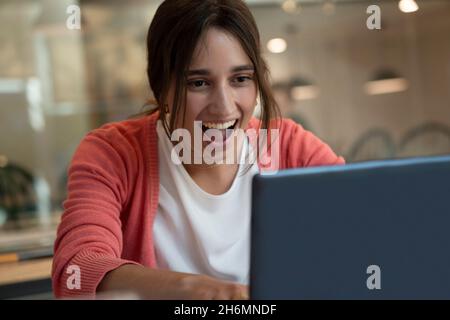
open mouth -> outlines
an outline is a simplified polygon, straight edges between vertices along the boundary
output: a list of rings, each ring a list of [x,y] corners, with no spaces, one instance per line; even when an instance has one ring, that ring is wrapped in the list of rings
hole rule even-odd
[[[205,135],[210,137],[210,141],[221,144],[226,143],[233,134],[234,133],[234,129],[238,127],[238,119],[234,119],[226,122],[210,122],[206,121],[202,122],[202,130]],[[217,136],[217,132],[220,132],[221,139]]]
[[[202,123],[202,128],[203,132],[205,132],[210,129],[221,130],[223,134],[227,129],[230,130],[234,130],[238,122],[238,120],[237,119],[229,121],[220,123],[208,122],[206,121]]]

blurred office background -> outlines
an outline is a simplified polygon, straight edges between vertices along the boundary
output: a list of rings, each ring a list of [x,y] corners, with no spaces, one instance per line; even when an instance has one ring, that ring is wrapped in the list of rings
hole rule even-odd
[[[330,144],[337,153],[345,156],[348,162],[450,153],[450,1],[446,0],[296,0],[248,0],[261,32],[264,55],[271,69],[273,88],[284,115],[292,118]],[[123,120],[139,111],[151,94],[146,77],[146,32],[160,0],[79,0],[0,0],[0,252],[35,246],[51,246],[64,199],[67,168],[76,146],[87,132],[107,122]],[[377,4],[381,10],[381,30],[369,30],[366,25],[368,5]],[[65,26],[69,15],[66,10],[71,3],[81,7],[81,30],[70,30]]]

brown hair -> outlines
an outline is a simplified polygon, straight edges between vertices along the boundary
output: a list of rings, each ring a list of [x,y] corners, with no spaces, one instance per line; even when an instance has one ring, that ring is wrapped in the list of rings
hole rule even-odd
[[[261,56],[260,36],[255,20],[246,4],[241,0],[165,0],[158,8],[150,25],[147,38],[148,63],[147,72],[149,83],[155,98],[156,109],[146,112],[148,114],[160,110],[159,116],[167,133],[172,132],[178,117],[180,108],[186,97],[185,72],[189,66],[198,41],[209,27],[215,27],[229,33],[237,39],[255,67],[255,78],[259,94],[261,110],[261,128],[266,129],[270,128],[270,119],[280,118],[280,111],[271,91],[268,66]],[[166,108],[165,104],[172,79],[175,84],[174,103],[169,125],[166,120],[165,113]],[[181,110],[184,120],[185,110]]]

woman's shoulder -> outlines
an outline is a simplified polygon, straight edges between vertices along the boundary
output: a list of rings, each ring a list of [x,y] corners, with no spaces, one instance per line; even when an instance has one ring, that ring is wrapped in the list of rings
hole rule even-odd
[[[305,129],[299,124],[288,118],[271,119],[270,126],[270,130],[276,130],[278,138],[278,146],[281,169],[313,166],[328,165],[344,164],[345,160],[341,157],[336,155],[329,145],[323,141],[313,133]],[[249,124],[249,128],[257,128],[261,125],[261,121],[256,118],[252,118]]]
[[[111,122],[104,124],[98,128],[92,130],[85,136],[95,136],[110,140],[117,142],[117,139],[144,139],[151,129],[151,127],[156,125],[157,115],[155,114],[151,114],[149,115],[145,115],[120,121]]]
[[[280,132],[282,148],[283,148],[286,160],[286,168],[309,167],[313,166],[334,165],[344,164],[345,162],[344,158],[336,154],[328,144],[311,131],[304,129],[301,125],[290,119],[284,119],[282,122]]]
[[[107,123],[87,133],[79,144],[73,158],[73,161],[80,161],[92,163],[96,163],[99,161],[118,163],[126,162],[130,164],[134,164],[141,158],[147,158],[157,144],[156,131],[151,135],[152,128],[156,125],[156,119],[153,114],[142,117]]]
[[[293,133],[298,136],[308,135],[310,131],[307,131],[300,125],[291,119],[287,118],[276,118],[278,119],[273,119],[269,122],[269,126],[268,131],[276,132],[277,136],[279,136],[283,142],[287,136],[288,137],[292,138]],[[262,121],[256,117],[252,117],[249,122],[248,129],[252,129],[257,130],[262,129]]]

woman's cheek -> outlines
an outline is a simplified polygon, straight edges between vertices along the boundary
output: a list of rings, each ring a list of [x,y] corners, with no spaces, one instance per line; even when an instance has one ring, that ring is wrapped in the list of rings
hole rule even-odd
[[[188,94],[187,99],[187,105],[186,116],[191,119],[195,120],[201,112],[206,104],[205,103],[205,98],[204,96],[192,93],[193,94]]]

